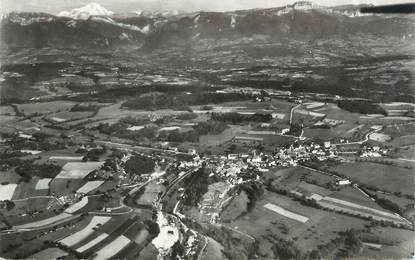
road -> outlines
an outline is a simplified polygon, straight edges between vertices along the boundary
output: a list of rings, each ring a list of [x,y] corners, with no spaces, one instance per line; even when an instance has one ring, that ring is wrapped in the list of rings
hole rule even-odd
[[[342,143],[332,144],[338,146],[345,145],[362,144],[368,141],[369,140],[369,136],[372,134],[377,132],[381,130],[372,130],[374,131],[369,131],[369,132],[365,134],[365,136],[362,140],[353,142],[346,143]]]
[[[17,202],[24,201],[32,199],[54,199],[58,200],[57,199],[55,196],[32,196],[34,197],[30,197],[19,199],[14,199],[10,201]]]
[[[397,160],[409,162],[414,162],[415,164],[415,159],[409,159],[401,158],[397,158]]]
[[[295,110],[296,109],[302,105],[300,104],[297,105],[292,108],[291,107],[290,114],[290,118],[289,123],[290,127],[292,126],[293,116],[293,114]]]

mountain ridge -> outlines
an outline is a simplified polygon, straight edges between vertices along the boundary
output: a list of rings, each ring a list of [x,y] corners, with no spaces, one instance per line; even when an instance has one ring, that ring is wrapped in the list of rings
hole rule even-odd
[[[334,7],[321,7],[307,1],[301,1],[288,6],[272,8],[240,10],[225,12],[199,12],[187,14],[176,13],[165,16],[161,15],[143,14],[130,16],[118,15],[94,3],[56,16],[45,13],[21,13],[13,12],[3,16],[1,22],[2,45],[8,47],[33,47],[37,48],[48,47],[68,48],[89,47],[110,47],[130,45],[152,49],[187,44],[192,41],[205,38],[219,39],[226,38],[250,37],[254,35],[263,35],[270,37],[292,36],[310,38],[329,37],[335,35],[344,35],[358,33],[386,34],[398,37],[405,37],[415,35],[413,28],[413,19],[407,16],[360,15],[359,10],[362,6],[349,5]]]

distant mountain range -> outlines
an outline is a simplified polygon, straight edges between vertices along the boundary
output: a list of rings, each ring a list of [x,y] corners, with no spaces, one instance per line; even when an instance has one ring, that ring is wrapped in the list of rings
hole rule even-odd
[[[414,34],[414,18],[409,16],[363,15],[358,11],[365,5],[349,5],[333,7],[322,7],[306,1],[283,7],[263,9],[256,9],[228,12],[202,12],[185,14],[178,11],[164,12],[147,12],[137,11],[126,14],[116,14],[95,3],[68,11],[64,11],[55,16],[50,14],[42,13],[18,13],[14,12],[3,16],[1,22],[1,36],[2,46],[11,48],[30,47],[40,48],[44,47],[69,48],[112,47],[130,45],[151,48],[166,47],[185,44],[205,38],[218,39],[224,38],[235,39],[257,35],[262,35],[272,38],[290,36],[297,37],[316,38],[333,36],[337,35],[343,37],[348,34],[364,33],[411,38]]]

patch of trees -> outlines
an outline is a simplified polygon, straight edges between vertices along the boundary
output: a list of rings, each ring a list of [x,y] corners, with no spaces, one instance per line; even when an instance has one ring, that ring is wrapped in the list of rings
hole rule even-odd
[[[105,154],[107,151],[108,150],[104,147],[102,148],[96,148],[89,150],[85,156],[83,157],[83,161],[99,161],[101,156]]]
[[[111,159],[106,159],[102,167],[102,169],[103,169],[107,171],[116,171],[118,168],[117,160],[113,158],[109,158]]]
[[[130,126],[126,123],[122,122],[121,122],[116,123],[111,125],[107,123],[100,123],[95,129],[102,133],[109,135],[116,136],[122,138],[138,141],[145,139],[152,140],[157,136],[157,129],[154,127],[145,127],[142,129],[135,131],[131,131],[127,129]]]
[[[185,188],[186,186],[183,198],[183,204],[187,206],[192,207],[197,206],[197,205],[202,197],[208,190],[208,185],[209,185],[208,181],[207,181],[209,177],[210,171],[208,168],[202,167],[204,168],[199,169],[198,172],[194,173],[189,177],[184,180]]]
[[[362,100],[339,100],[337,103],[340,108],[347,111],[356,113],[365,114],[381,114],[386,116],[387,114],[385,110],[377,104],[370,101]]]
[[[204,91],[208,91],[210,87],[190,85],[167,86],[162,84],[152,84],[154,85],[131,87],[120,87],[108,89],[103,87],[104,88],[95,89],[99,91],[98,93],[90,94],[83,94],[70,98],[71,100],[80,102],[87,101],[96,100],[100,102],[115,102],[117,99],[126,97],[129,98],[133,97],[137,97],[143,94],[153,92],[158,92],[170,95],[177,95],[178,93],[195,91],[196,88],[200,92]]]
[[[164,131],[158,132],[156,127],[149,126],[139,130],[133,131],[127,130],[132,120],[125,119],[111,125],[107,123],[102,123],[98,125],[95,129],[102,133],[106,134],[136,141],[154,141],[185,142],[197,142],[200,135],[213,134],[218,134],[224,131],[228,126],[223,122],[212,120],[205,122],[201,122],[194,126],[192,130],[183,132],[178,130],[168,131]],[[137,119],[135,122],[138,123]]]
[[[191,120],[197,118],[197,114],[193,113],[182,113],[184,114],[180,114],[176,116],[176,119],[181,120]]]
[[[340,258],[345,258],[352,257],[361,250],[362,246],[363,246],[361,241],[356,231],[352,229],[353,230],[348,230],[340,234],[341,236],[341,240],[344,241],[344,248],[340,249],[336,256]]]
[[[351,87],[350,83],[344,81],[337,78],[329,79],[327,78],[323,80],[316,80],[311,78],[307,78],[309,79],[295,81],[292,85],[292,91],[299,92],[306,92],[321,93],[335,95],[340,95],[348,97],[352,97],[356,94]]]
[[[208,105],[205,105],[201,107],[200,110],[205,111],[213,110],[213,107]]]
[[[299,259],[301,255],[299,249],[295,246],[293,241],[286,241],[283,239],[279,239],[272,245],[272,250],[275,256],[280,259]]]
[[[241,80],[227,81],[226,83],[230,85],[241,87],[249,87],[261,89],[270,89],[268,88],[286,90],[284,87],[289,84],[289,78],[285,78],[281,80],[271,80],[267,79],[255,80],[245,79]]]
[[[307,198],[307,197],[303,195],[301,196],[291,193],[285,189],[282,189],[273,185],[271,180],[269,180],[267,184],[267,190],[286,196],[293,198],[296,201],[300,202],[302,205],[315,208],[321,208],[321,207],[317,202],[316,200]]]
[[[254,239],[253,239],[247,235],[233,231],[233,230],[222,225],[210,224],[202,224],[195,221],[188,220],[184,220],[184,222],[188,227],[196,230],[220,243],[224,248],[222,251],[227,259],[252,259],[256,258],[255,253],[257,248],[257,244]]]
[[[154,237],[158,235],[160,231],[159,227],[157,223],[151,220],[147,219],[143,221],[145,222],[144,223],[146,228],[149,232],[152,237]]]
[[[302,131],[302,126],[300,124],[294,123],[293,123],[290,128],[288,132],[287,131],[287,135],[300,136]]]
[[[15,206],[15,203],[13,201],[9,200],[5,200],[4,202],[3,200],[4,206],[4,208],[8,211],[12,210]]]
[[[336,258],[344,258],[351,257],[360,251],[363,245],[356,230],[351,229],[344,232],[339,232],[339,236],[337,238],[333,239],[328,243],[324,245],[319,245],[313,254],[316,256],[325,257],[337,250]]]
[[[254,207],[257,200],[263,195],[264,191],[264,190],[261,184],[256,182],[249,182],[247,183],[241,184],[239,188],[244,191],[247,195],[249,200],[247,207],[248,211],[252,210]]]
[[[53,164],[35,164],[31,161],[25,160],[24,162],[23,159],[17,167],[16,166],[15,172],[20,175],[22,181],[29,182],[33,176],[37,176],[41,178],[53,178],[62,170],[61,166]]]
[[[194,130],[196,131],[198,135],[204,135],[211,134],[213,135],[222,133],[227,127],[228,127],[226,123],[216,120],[211,120],[204,122],[199,122],[195,127],[194,125]]]
[[[402,210],[399,205],[388,199],[380,197],[375,194],[370,192],[371,197],[375,199],[376,203],[383,208],[399,214],[403,214]]]
[[[168,109],[183,110],[188,111],[188,106],[195,105],[203,105],[212,103],[217,104],[225,102],[245,100],[249,99],[249,97],[241,93],[227,93],[205,92],[200,92],[196,93],[188,94],[184,93],[180,93],[175,95],[170,95],[158,93],[155,93],[143,96],[135,97],[125,102],[121,105],[130,109],[143,109],[147,110],[156,109]]]
[[[181,241],[176,241],[176,243],[172,246],[172,250],[171,253],[172,259],[183,259],[183,257],[186,251],[186,248],[179,242]]]
[[[29,153],[21,152],[22,151],[11,150],[7,150],[1,153],[0,154],[0,161],[6,160],[12,158],[20,157],[24,156],[29,155]]]
[[[136,155],[132,157],[125,163],[125,164],[124,168],[127,173],[131,175],[139,175],[146,174],[150,173],[154,171],[155,163],[155,161],[151,158],[146,156],[140,155]]]
[[[6,144],[8,146],[15,150],[21,150],[25,149],[30,150],[41,150],[46,151],[53,150],[57,150],[65,148],[65,145],[62,143],[57,141],[53,142],[51,138],[48,138],[51,136],[41,133],[37,133],[33,134],[33,140],[28,140],[24,138],[19,137],[16,135],[14,135],[7,139]]]
[[[238,124],[248,122],[268,122],[272,120],[272,115],[270,114],[266,114],[256,113],[252,115],[241,114],[234,112],[230,112],[232,113],[212,113],[211,115],[211,119],[218,121],[220,121],[234,124]]]
[[[124,117],[119,120],[120,123],[125,124],[133,125],[137,126],[138,125],[142,125],[150,123],[150,120],[147,118],[141,118],[137,117],[127,116],[128,117]]]

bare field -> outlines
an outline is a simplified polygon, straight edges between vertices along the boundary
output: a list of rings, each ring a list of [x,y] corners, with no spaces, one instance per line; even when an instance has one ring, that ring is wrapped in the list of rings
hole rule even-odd
[[[11,200],[15,191],[16,187],[17,189],[17,184],[8,184],[6,185],[0,185],[0,201],[5,200]]]
[[[104,182],[105,181],[89,181],[81,187],[75,192],[80,193],[86,194],[96,189],[101,186]]]
[[[66,163],[63,167],[61,172],[56,176],[57,179],[61,178],[68,179],[82,179],[88,175],[92,171],[97,169],[103,165],[103,162],[79,162],[81,163],[69,162],[71,163]]]
[[[274,204],[268,203],[269,204],[265,204],[264,207],[277,213],[278,214],[291,219],[298,221],[302,223],[306,223],[309,219],[309,218],[303,216],[292,212],[285,209]]]

